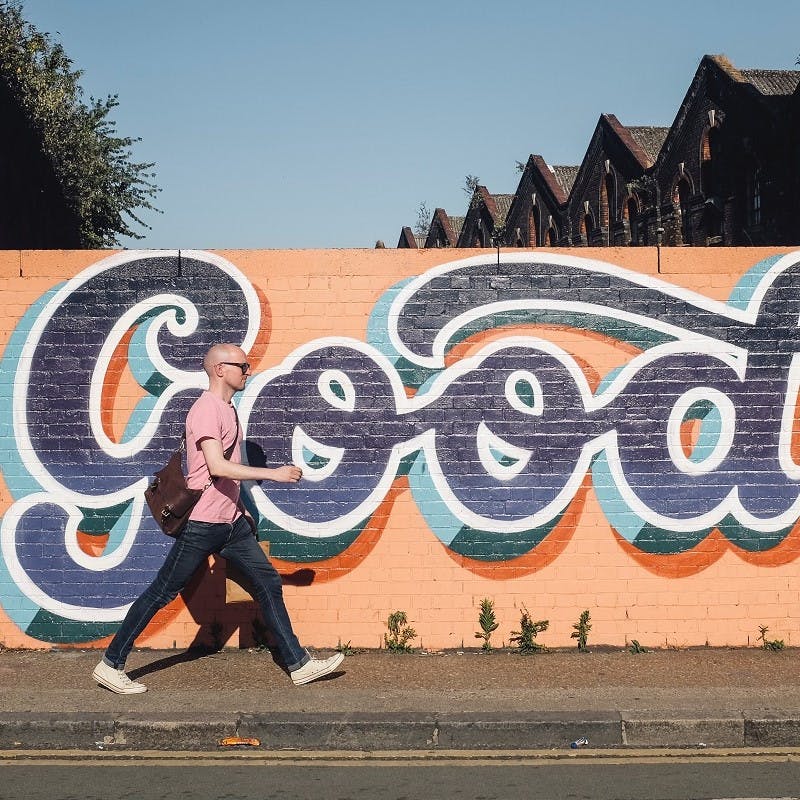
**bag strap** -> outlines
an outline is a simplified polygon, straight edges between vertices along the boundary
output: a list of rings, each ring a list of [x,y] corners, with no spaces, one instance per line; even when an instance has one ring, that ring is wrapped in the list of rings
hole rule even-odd
[[[236,446],[238,438],[240,427],[238,416],[235,406],[232,405],[236,423],[236,430],[233,442],[223,453],[224,460],[229,460]],[[181,438],[179,450],[183,454],[186,450],[186,433],[184,428]],[[214,477],[210,477],[210,479],[203,488],[203,492],[217,479]]]
[[[232,405],[236,423],[236,430],[233,443],[225,450],[223,454],[225,459],[229,460],[235,448],[238,438],[240,428],[238,416],[235,406]]]

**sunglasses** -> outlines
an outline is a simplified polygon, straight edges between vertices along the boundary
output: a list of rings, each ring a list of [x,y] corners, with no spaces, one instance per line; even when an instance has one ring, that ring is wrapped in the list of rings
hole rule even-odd
[[[251,366],[248,362],[219,362],[220,364],[239,367],[243,375],[247,373],[250,370]]]

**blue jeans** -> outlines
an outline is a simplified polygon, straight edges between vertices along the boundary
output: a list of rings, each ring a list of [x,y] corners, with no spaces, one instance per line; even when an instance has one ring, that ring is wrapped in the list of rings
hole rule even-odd
[[[241,516],[231,524],[190,521],[182,533],[175,541],[165,561],[152,583],[132,605],[104,655],[104,662],[121,670],[135,641],[156,613],[175,598],[210,554],[217,553],[237,566],[250,581],[255,589],[254,598],[259,604],[266,624],[274,636],[280,657],[288,670],[293,671],[307,663],[310,657],[295,635],[284,603],[281,578],[258,545],[245,518]]]

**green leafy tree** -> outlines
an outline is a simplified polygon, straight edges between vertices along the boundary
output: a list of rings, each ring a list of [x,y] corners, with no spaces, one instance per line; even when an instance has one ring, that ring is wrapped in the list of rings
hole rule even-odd
[[[480,196],[478,192],[478,189],[480,185],[480,178],[474,175],[468,174],[465,178],[463,189],[470,199],[469,206],[470,209],[476,208],[480,201]]]
[[[427,236],[430,229],[432,214],[429,209],[426,202],[422,200],[417,210],[417,220],[414,229],[414,233],[420,236]]]
[[[480,184],[480,178],[475,175],[469,174],[465,176],[463,191],[471,198],[474,194]]]
[[[151,202],[159,190],[153,183],[152,163],[136,163],[131,158],[131,146],[140,139],[116,136],[116,124],[108,116],[118,103],[116,94],[101,101],[91,97],[87,106],[83,99],[83,91],[79,83],[83,71],[75,69],[61,46],[24,19],[19,2],[0,1],[0,81],[3,81],[41,139],[44,152],[51,162],[67,203],[79,221],[81,242],[84,248],[100,248],[118,245],[121,237],[144,238],[132,225],[148,227],[138,216],[139,210],[158,210]]]

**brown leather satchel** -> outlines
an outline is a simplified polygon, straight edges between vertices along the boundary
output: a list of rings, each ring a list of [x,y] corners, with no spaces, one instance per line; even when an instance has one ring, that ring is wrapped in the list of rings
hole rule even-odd
[[[210,479],[202,489],[192,489],[187,486],[183,470],[183,457],[186,439],[184,431],[179,448],[172,454],[165,467],[155,473],[154,480],[144,492],[145,499],[155,520],[166,535],[173,537],[178,537],[187,523],[192,510],[206,489],[214,482],[214,478]],[[237,426],[233,444],[223,453],[225,460],[230,458],[238,438],[239,424],[237,415],[236,420]]]
[[[154,480],[145,491],[145,498],[153,516],[165,534],[174,537],[179,536],[186,524],[193,508],[199,500],[205,489],[192,489],[188,487],[183,473],[182,458],[185,445],[185,435],[181,442],[181,447],[172,454],[165,467],[155,473]]]

